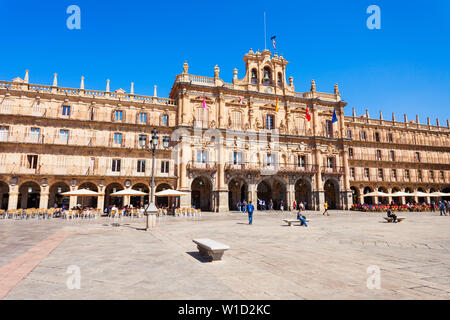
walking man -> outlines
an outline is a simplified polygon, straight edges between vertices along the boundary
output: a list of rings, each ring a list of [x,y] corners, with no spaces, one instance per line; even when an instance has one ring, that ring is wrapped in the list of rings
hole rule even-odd
[[[253,207],[251,200],[248,205],[247,211],[248,211],[249,224],[251,225],[252,224],[252,220],[253,216],[254,206]]]
[[[328,204],[325,200],[324,206],[325,210],[323,214],[324,215],[325,215],[329,216],[328,211]]]

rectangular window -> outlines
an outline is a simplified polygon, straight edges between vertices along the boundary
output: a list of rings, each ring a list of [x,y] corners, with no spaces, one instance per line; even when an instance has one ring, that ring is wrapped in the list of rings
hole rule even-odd
[[[408,180],[410,177],[410,172],[407,168],[405,171],[405,176]]]
[[[119,110],[116,110],[114,113],[114,117],[115,121],[122,121],[123,119],[123,111]]]
[[[380,135],[377,131],[375,134],[375,140],[376,142],[380,142]]]
[[[394,151],[390,151],[390,157],[391,161],[395,161],[395,152]]]
[[[434,171],[430,171],[429,174],[430,172],[430,178],[433,179],[434,179]]]
[[[394,134],[390,133],[388,135],[388,141],[392,143],[393,141],[393,135]]]
[[[139,115],[139,119],[140,123],[146,124],[147,122],[147,113],[140,113]]]
[[[326,120],[326,125],[325,123],[326,129],[326,136],[329,137],[333,137],[333,125],[331,121],[332,120]]]
[[[115,172],[120,172],[121,170],[121,160],[119,159],[113,159],[112,162],[112,171]]]
[[[60,132],[60,140],[63,142],[68,142],[69,136],[69,130],[61,129]]]
[[[242,152],[234,152],[233,155],[233,164],[242,164]]]
[[[349,148],[349,157],[352,158],[353,158],[354,154],[353,148]]]
[[[267,166],[273,166],[275,162],[275,155],[273,154],[267,154],[266,157],[266,162]]]
[[[146,165],[146,161],[144,160],[137,160],[137,172],[142,173],[146,172],[145,171]]]
[[[420,170],[418,170],[418,177],[421,181],[422,177],[422,171]]]
[[[147,136],[145,135],[139,135],[138,139],[139,141],[139,147],[146,147],[147,145]]]
[[[306,166],[306,156],[302,155],[298,157],[298,167],[305,168]]]
[[[415,154],[415,161],[417,162],[421,162],[421,159],[420,154],[421,153],[417,152]]]
[[[164,114],[162,117],[162,125],[167,126],[168,126],[169,122],[169,119],[167,114]]]
[[[366,140],[367,136],[366,137],[366,132],[365,131],[361,131],[361,140]]]
[[[9,127],[5,126],[1,126],[0,129],[0,141],[6,141],[8,139],[9,133]]]
[[[31,128],[30,138],[33,140],[39,140],[40,132],[40,128]]]
[[[376,155],[377,161],[381,161],[382,159],[382,155],[381,150],[377,150],[376,153]]]
[[[367,178],[369,178],[369,168],[365,168],[364,171],[364,176]]]
[[[383,169],[378,169],[378,177],[382,179],[383,179]]]
[[[35,169],[37,168],[38,156],[36,155],[27,155],[27,168],[31,169]]]
[[[444,180],[445,176],[444,171],[440,171],[440,179],[443,180]]]
[[[169,171],[169,161],[161,161],[161,173],[168,173]]]
[[[396,169],[392,169],[392,177],[393,179],[397,179],[397,173]]]
[[[347,130],[347,137],[348,139],[352,139],[352,131],[351,130]]]
[[[334,158],[330,157],[328,157],[327,160],[327,168],[333,168],[334,166]]]
[[[266,129],[270,130],[274,129],[274,119],[273,115],[267,115],[266,118]]]
[[[206,151],[197,151],[197,163],[206,163],[207,161],[207,155]]]
[[[121,146],[122,142],[122,134],[120,133],[114,133],[114,144],[120,144]]]
[[[62,111],[62,115],[65,116],[70,116],[70,111],[71,107],[69,106],[63,106]]]
[[[350,168],[350,176],[353,178],[355,178],[355,168]]]

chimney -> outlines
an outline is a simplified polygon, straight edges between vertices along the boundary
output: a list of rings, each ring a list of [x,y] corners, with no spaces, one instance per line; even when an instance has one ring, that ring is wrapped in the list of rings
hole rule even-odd
[[[56,87],[57,87],[57,73],[54,73],[53,86]]]
[[[447,121],[447,127],[450,128],[450,122],[448,118]]]
[[[404,122],[407,123],[407,116],[408,115],[404,114]]]
[[[131,82],[131,85],[130,94],[134,94],[134,82]]]
[[[106,92],[109,92],[110,90],[110,81],[111,80],[107,79]]]
[[[381,109],[380,112],[380,120],[383,120],[383,114]]]
[[[29,83],[29,70],[26,70],[25,72],[24,83]]]
[[[85,90],[84,89],[84,76],[81,76],[80,90],[81,89]]]
[[[353,106],[352,111],[352,115],[354,119],[356,116],[355,108]]]
[[[419,117],[420,116],[416,115],[416,123],[419,124]]]
[[[395,117],[395,113],[393,111],[392,116],[392,121],[395,122],[396,121]]]
[[[153,96],[156,97],[157,97],[157,85],[154,85],[154,92]]]
[[[440,126],[439,118],[436,118],[436,121],[437,127],[441,127]]]
[[[430,126],[431,124],[430,123],[430,119],[431,118],[427,117],[427,125]]]
[[[366,110],[366,116],[368,120],[369,118],[369,112],[367,108]]]

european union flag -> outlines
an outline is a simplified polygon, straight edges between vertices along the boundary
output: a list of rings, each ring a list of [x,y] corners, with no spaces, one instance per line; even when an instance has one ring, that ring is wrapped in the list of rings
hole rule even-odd
[[[333,124],[338,121],[337,115],[336,114],[336,110],[334,109],[333,115],[331,123]]]

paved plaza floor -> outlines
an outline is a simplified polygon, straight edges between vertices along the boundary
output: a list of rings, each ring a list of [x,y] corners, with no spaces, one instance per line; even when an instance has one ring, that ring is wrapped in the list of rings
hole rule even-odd
[[[5,299],[450,299],[450,217],[432,213],[404,213],[406,220],[398,224],[384,223],[384,213],[365,213],[346,211],[331,211],[329,216],[307,211],[308,227],[284,225],[283,218],[295,218],[295,213],[254,213],[254,225],[249,225],[246,215],[236,212],[218,213],[204,213],[201,218],[171,216],[158,219],[156,227],[149,231],[144,231],[145,219],[122,218],[119,226],[114,226],[109,218],[85,221],[66,221],[61,219],[30,221],[0,220],[0,298]],[[219,262],[207,262],[199,256],[196,245],[191,241],[195,238],[209,238],[231,246]],[[79,271],[80,288],[76,288],[76,277]],[[380,287],[376,288],[378,268]]]

